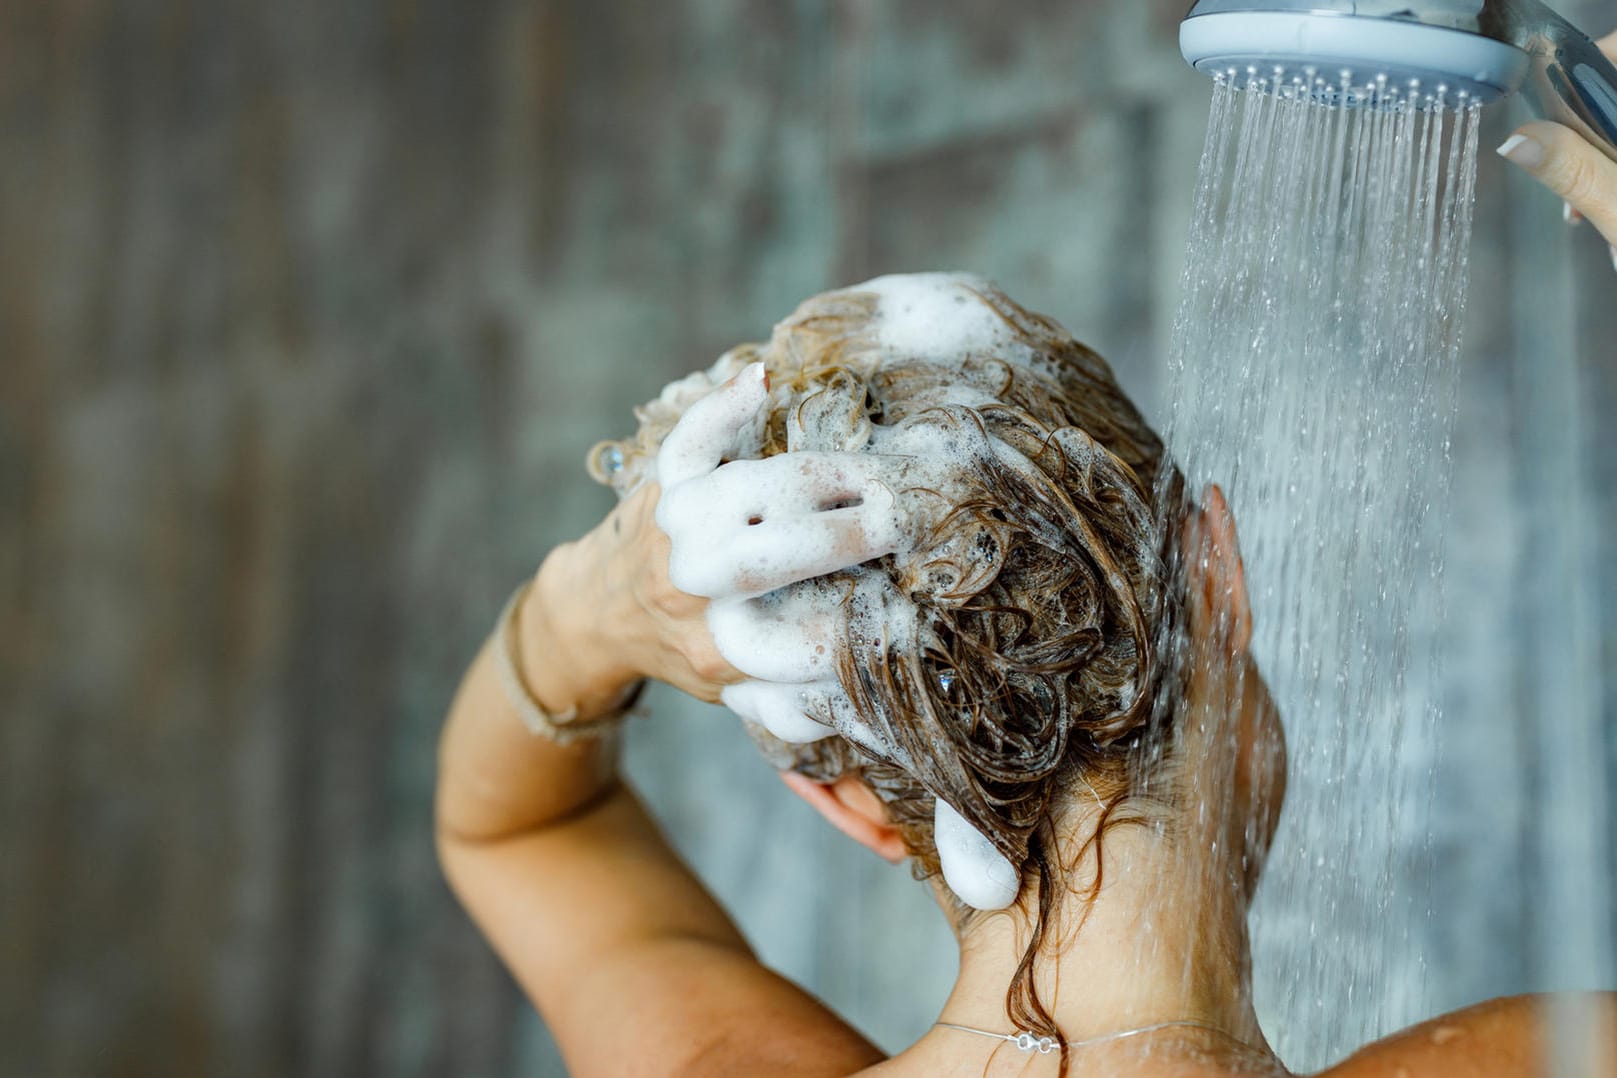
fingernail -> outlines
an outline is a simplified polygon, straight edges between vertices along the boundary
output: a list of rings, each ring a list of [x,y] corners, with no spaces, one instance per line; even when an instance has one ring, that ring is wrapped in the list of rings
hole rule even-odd
[[[1570,203],[1563,203],[1563,219],[1569,225],[1575,227],[1581,225],[1584,220],[1583,215],[1573,208]]]
[[[1539,142],[1525,135],[1517,134],[1512,136],[1498,148],[1496,152],[1519,166],[1529,169],[1535,169],[1543,165],[1546,159],[1545,147]]]

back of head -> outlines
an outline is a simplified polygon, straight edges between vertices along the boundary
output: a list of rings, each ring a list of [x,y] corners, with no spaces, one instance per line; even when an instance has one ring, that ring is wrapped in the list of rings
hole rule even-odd
[[[1029,313],[985,281],[962,274],[888,277],[809,299],[761,345],[743,345],[636,411],[641,425],[635,438],[597,448],[591,471],[623,494],[651,478],[656,449],[689,405],[751,362],[764,361],[771,376],[770,410],[758,437],[757,456],[799,451],[879,453],[907,461],[894,491],[909,539],[896,554],[785,590],[840,595],[844,616],[836,621],[834,675],[851,709],[830,707],[815,719],[843,736],[786,741],[755,721],[748,728],[772,763],[822,782],[857,774],[884,800],[922,876],[939,873],[971,905],[970,884],[955,881],[939,827],[955,814],[1016,870],[1016,887],[1034,878],[1046,903],[1062,870],[1055,846],[1057,820],[1074,789],[1099,799],[1110,813],[1140,788],[1170,735],[1173,675],[1160,647],[1179,605],[1170,575],[1164,525],[1176,519],[1183,488],[1159,441],[1117,385],[1106,363],[1051,320]],[[1038,1028],[1040,1008],[1029,984],[1020,986],[1028,1028]]]

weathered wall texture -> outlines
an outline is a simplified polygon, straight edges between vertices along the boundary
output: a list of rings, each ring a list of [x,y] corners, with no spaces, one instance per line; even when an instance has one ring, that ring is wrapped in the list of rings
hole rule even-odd
[[[760,337],[804,295],[889,270],[964,266],[987,274],[1112,357],[1126,387],[1155,402],[1208,92],[1172,44],[1183,0],[979,3],[968,0],[696,0],[651,4],[477,0],[223,1],[2,0],[0,45],[0,1073],[7,1075],[528,1075],[561,1073],[545,1034],[454,906],[437,874],[428,831],[434,736],[455,681],[512,583],[606,508],[579,465],[590,443],[629,427],[628,407],[736,341]],[[1617,528],[1617,289],[1603,245],[1560,233],[1557,206],[1484,162],[1453,527],[1447,754],[1438,762],[1433,917],[1423,939],[1433,1008],[1557,982],[1536,944],[1538,797],[1559,758],[1529,720],[1590,690],[1596,734],[1617,690],[1612,531]],[[929,1023],[953,973],[947,938],[919,889],[834,836],[778,786],[723,714],[658,694],[629,764],[673,835],[771,959],[895,1048]]]

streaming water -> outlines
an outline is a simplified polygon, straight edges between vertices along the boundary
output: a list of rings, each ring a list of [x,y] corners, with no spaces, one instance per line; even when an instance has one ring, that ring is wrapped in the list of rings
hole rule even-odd
[[[1388,86],[1229,76],[1216,81],[1170,368],[1168,439],[1196,491],[1209,481],[1225,487],[1239,527],[1256,622],[1255,651],[1283,715],[1289,743],[1290,785],[1280,831],[1254,912],[1255,983],[1259,1013],[1271,1042],[1291,1067],[1310,1069],[1330,1063],[1368,1040],[1421,1017],[1422,959],[1408,943],[1415,917],[1423,917],[1430,746],[1435,730],[1432,627],[1439,613],[1440,532],[1447,489],[1460,318],[1466,286],[1480,109],[1463,97]]]

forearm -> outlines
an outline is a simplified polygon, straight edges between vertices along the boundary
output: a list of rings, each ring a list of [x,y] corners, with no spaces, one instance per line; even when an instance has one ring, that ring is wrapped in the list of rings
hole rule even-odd
[[[506,693],[491,638],[481,649],[466,674],[453,703],[440,740],[436,814],[441,840],[485,843],[544,828],[597,801],[615,780],[616,738],[588,739],[564,746],[529,731]],[[560,547],[547,560],[516,612],[513,639],[517,672],[538,704],[553,715],[577,707],[579,721],[588,721],[615,708],[634,673],[617,668],[606,642],[589,638],[578,615],[575,548]]]

